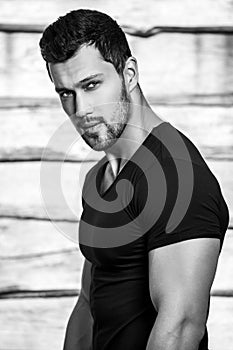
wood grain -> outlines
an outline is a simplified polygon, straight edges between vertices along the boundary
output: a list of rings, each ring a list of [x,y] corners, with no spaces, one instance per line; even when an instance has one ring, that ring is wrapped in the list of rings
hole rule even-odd
[[[129,41],[133,55],[137,58],[138,63],[141,87],[151,103],[170,104],[204,104],[208,105],[221,104],[232,105],[233,97],[232,85],[233,81],[233,67],[231,58],[233,53],[233,35],[218,35],[210,34],[200,35],[169,33],[146,39],[129,36]],[[45,69],[45,64],[40,55],[38,44],[40,38],[39,34],[8,34],[0,33],[0,48],[3,54],[0,59],[0,77],[1,81],[0,92],[0,97],[7,97],[24,98],[28,97],[35,98],[55,98],[54,89]]]
[[[233,34],[233,26],[172,26],[154,26],[141,28],[136,26],[128,25],[121,24],[121,28],[123,29],[125,33],[134,36],[146,38],[163,33],[169,33],[202,34]],[[32,24],[4,23],[0,23],[0,32],[9,33],[30,33],[28,34],[37,33],[42,33],[45,29],[47,25],[39,24]]]
[[[11,259],[2,261],[0,284],[0,292],[5,293],[25,291],[61,290],[62,289],[70,290],[74,289],[79,290],[81,286],[81,272],[83,260],[79,251],[75,251],[71,252],[62,252],[55,254],[45,255],[40,257],[36,256],[29,259],[24,258],[15,260]]]
[[[48,299],[32,299],[0,300],[0,320],[1,326],[0,335],[1,339],[0,350],[37,350],[62,349],[65,331],[69,316],[78,297],[72,298],[66,298],[58,299],[54,298]]]
[[[101,152],[90,152],[90,149],[78,134],[74,127],[60,107],[54,107],[48,108],[38,107],[36,108],[17,108],[9,109],[5,108],[0,110],[0,120],[1,124],[0,133],[0,161],[8,161],[24,160],[37,161],[41,159],[42,155],[44,160],[61,160],[65,158],[68,161],[95,161],[101,158],[104,154]],[[187,135],[200,150],[204,157],[208,159],[229,160],[233,160],[233,108],[188,106],[184,107],[166,107],[158,105],[151,106],[157,114],[163,119],[169,122]],[[53,143],[47,144],[56,136]]]
[[[211,299],[210,312],[207,325],[209,330],[209,349],[218,350],[231,350],[232,346],[233,336],[231,329],[232,329],[233,319],[233,298],[221,298],[215,297]]]
[[[78,223],[63,223],[63,231],[56,226],[56,223],[36,220],[1,219],[0,220],[0,238],[1,246],[0,259],[3,261],[13,261],[16,265],[18,260],[25,260],[25,262],[35,258],[39,260],[45,256],[61,254],[68,252],[76,252],[79,254],[78,250],[79,250],[77,241],[73,236],[73,240],[65,233],[70,231],[70,226],[74,226],[74,230],[78,231]]]
[[[167,101],[181,104],[183,96],[189,97],[189,103],[192,103],[192,97],[195,104],[195,98],[209,96],[213,97],[215,96],[222,97],[222,104],[227,96],[232,100],[232,92],[231,77],[227,76],[232,69],[231,60],[227,59],[231,53],[233,36],[225,36],[205,35],[201,36],[174,34],[165,34],[157,37],[146,39],[137,39],[132,45],[138,61],[141,86],[144,92],[150,99],[151,103],[162,103]]]
[[[71,161],[76,160],[85,162],[99,159],[103,156],[103,152],[90,152],[91,150],[79,135],[70,121],[63,111],[59,108],[25,108],[3,109],[0,112],[0,119],[1,123],[0,136],[1,141],[0,150],[0,160],[15,160],[19,159],[26,160],[38,160],[42,159],[53,160],[62,160],[66,158]]]
[[[232,270],[233,262],[233,230],[228,230],[226,233],[224,242],[222,250],[219,258],[217,270],[213,285],[212,286],[212,292],[215,293],[218,291],[232,291],[233,289],[233,274]]]
[[[55,4],[53,0],[41,0],[34,2],[27,0],[1,0],[1,10],[0,21],[4,23],[7,22],[15,23],[16,21],[19,23],[48,23],[54,20],[58,17],[73,9],[82,8],[94,8],[112,15],[122,23],[133,24],[137,23],[138,26],[153,25],[165,26],[169,25],[178,26],[221,26],[232,25],[232,4],[223,0],[216,2],[209,0],[202,1],[198,0],[194,2],[190,0],[168,0],[165,2],[161,0],[157,1],[147,0],[147,7],[141,1],[130,0],[126,2],[123,0],[119,0],[117,3],[113,0],[106,1],[84,0],[77,0],[57,1]]]
[[[43,222],[32,220],[18,220],[0,219],[0,238],[1,246],[0,263],[1,267],[0,282],[0,292],[10,292],[22,290],[44,290],[67,289],[80,289],[81,277],[81,272],[83,261],[83,257],[78,247],[77,242],[72,241],[67,235],[71,225],[74,231],[78,230],[77,224],[63,223],[63,232],[50,222]]]
[[[42,182],[41,171],[41,162],[19,162],[17,163],[0,163],[0,189],[1,193],[0,204],[0,216],[23,217],[30,218],[77,221],[81,212],[81,191],[85,176],[88,169],[93,166],[93,163],[75,163],[47,162],[42,164],[46,169],[47,176]]]

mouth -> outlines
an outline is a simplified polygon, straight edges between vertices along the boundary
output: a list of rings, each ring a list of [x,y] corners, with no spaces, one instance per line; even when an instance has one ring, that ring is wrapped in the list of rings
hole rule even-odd
[[[82,125],[83,130],[84,129],[87,129],[95,126],[99,124],[100,123],[90,123]]]
[[[102,123],[100,122],[94,122],[90,123],[85,123],[80,126],[82,128],[80,129],[86,130],[94,127]]]
[[[98,127],[101,123],[102,125],[102,122],[97,122],[93,123],[86,123],[81,126],[81,130],[82,129],[84,133],[93,132],[95,132],[95,129],[98,129]]]

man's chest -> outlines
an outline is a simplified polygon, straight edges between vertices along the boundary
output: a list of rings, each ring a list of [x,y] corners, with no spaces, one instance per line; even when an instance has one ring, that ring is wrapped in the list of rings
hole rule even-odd
[[[101,213],[85,208],[82,214],[79,227],[79,239],[81,252],[89,261],[98,266],[113,266],[121,268],[122,267],[137,265],[144,260],[147,254],[146,247],[146,237],[141,234],[141,228],[137,221],[132,219],[132,214],[129,208],[113,214],[111,213]],[[83,241],[88,241],[83,239],[89,233],[89,239],[88,244],[82,244]]]
[[[108,187],[102,194],[100,190],[103,184],[103,172],[99,171],[89,182],[83,192],[83,210],[79,227],[79,242],[84,256],[90,261],[96,264],[100,264],[123,265],[133,261],[135,258],[139,259],[145,255],[145,240],[142,236],[142,230],[138,216],[137,208],[138,196],[135,191],[135,187],[137,183],[138,174],[134,167],[127,166]]]

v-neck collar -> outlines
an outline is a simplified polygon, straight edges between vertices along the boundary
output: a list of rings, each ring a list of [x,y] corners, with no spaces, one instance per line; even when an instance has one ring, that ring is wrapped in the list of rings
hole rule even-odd
[[[126,162],[117,174],[115,178],[111,184],[105,191],[101,193],[100,191],[101,187],[101,180],[103,179],[107,165],[109,161],[106,155],[100,160],[100,165],[98,180],[97,182],[99,191],[102,197],[104,197],[109,191],[115,183],[122,175],[122,174],[125,170],[127,168],[128,164],[132,162],[134,158],[135,158],[142,148],[148,141],[159,127],[170,123],[168,122],[163,122],[158,125],[154,127],[144,140],[139,146],[133,154]]]

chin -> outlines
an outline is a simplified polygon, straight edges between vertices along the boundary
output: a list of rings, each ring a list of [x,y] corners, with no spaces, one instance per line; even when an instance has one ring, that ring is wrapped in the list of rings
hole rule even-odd
[[[100,140],[97,139],[99,138],[93,138],[87,137],[83,135],[84,136],[82,136],[84,140],[88,145],[90,147],[94,150],[97,151],[104,151],[111,147],[117,140],[117,139]]]

